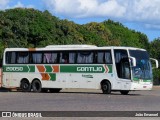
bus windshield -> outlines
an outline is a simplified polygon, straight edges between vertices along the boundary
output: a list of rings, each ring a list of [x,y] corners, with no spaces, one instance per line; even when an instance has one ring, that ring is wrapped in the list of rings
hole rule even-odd
[[[136,66],[131,68],[133,69],[132,70],[133,74],[132,72],[133,78],[133,80],[140,80],[138,79],[147,80],[152,80],[152,69],[151,64],[150,62],[148,53],[146,51],[136,50],[129,50],[130,56],[135,57],[136,59]]]

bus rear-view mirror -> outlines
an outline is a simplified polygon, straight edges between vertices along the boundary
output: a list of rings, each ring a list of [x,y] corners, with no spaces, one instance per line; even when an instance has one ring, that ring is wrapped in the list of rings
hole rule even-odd
[[[132,68],[133,67],[137,66],[136,65],[136,58],[134,57],[129,57]]]
[[[152,69],[157,68],[159,67],[158,62],[158,60],[153,58],[150,58],[152,65]]]

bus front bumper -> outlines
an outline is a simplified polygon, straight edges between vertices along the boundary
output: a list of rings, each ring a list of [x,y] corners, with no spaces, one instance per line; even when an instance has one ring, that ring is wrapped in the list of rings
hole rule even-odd
[[[139,83],[132,83],[131,85],[131,89],[129,90],[152,90],[153,84],[152,82],[143,82]]]

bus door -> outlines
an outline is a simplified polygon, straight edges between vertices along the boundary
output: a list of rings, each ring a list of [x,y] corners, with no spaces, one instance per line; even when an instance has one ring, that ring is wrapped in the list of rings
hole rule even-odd
[[[114,50],[115,64],[116,65],[117,79],[116,81],[119,86],[121,90],[129,90],[131,85],[131,74],[130,65],[128,57],[127,50],[121,50],[117,49],[119,50]]]

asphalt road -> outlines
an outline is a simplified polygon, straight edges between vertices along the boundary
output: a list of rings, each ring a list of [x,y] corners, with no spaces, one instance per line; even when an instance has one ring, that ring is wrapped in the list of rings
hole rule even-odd
[[[6,92],[0,91],[0,111],[156,111],[160,111],[160,87],[153,87],[155,88],[151,91],[142,91],[130,92],[129,95],[122,95],[118,92],[111,92],[113,93],[109,95],[101,94],[103,93],[99,90],[87,90],[69,89],[63,90],[59,93],[34,93],[12,92]],[[156,117],[152,119],[160,119]],[[144,118],[146,120],[151,118]],[[92,119],[96,119],[95,116],[94,118],[90,118]],[[85,119],[83,118],[77,118],[80,119]],[[110,117],[107,119],[111,119]],[[133,119],[135,118],[131,118],[129,119]],[[124,113],[121,114],[125,114],[125,112]],[[105,118],[100,118],[103,119]],[[138,118],[141,119],[143,118]],[[159,116],[160,117],[160,113]]]

